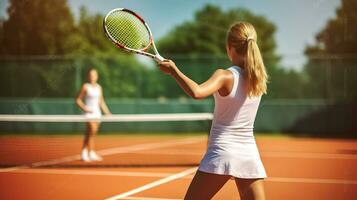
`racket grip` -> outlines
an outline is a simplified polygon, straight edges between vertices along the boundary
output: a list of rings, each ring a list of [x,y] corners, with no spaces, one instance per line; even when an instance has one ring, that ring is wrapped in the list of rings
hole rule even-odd
[[[165,60],[161,55],[157,54],[155,57],[155,60],[158,62],[163,62]]]

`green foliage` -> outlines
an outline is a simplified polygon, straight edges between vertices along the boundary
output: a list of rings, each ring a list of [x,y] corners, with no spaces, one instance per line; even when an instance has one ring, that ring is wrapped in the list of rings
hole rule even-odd
[[[163,74],[156,68],[150,68],[138,62],[134,55],[118,50],[105,36],[102,29],[103,16],[98,14],[90,14],[85,7],[81,7],[79,18],[75,20],[69,8],[66,0],[50,1],[42,0],[22,1],[10,0],[10,6],[8,10],[9,19],[0,20],[0,56],[28,56],[39,55],[41,58],[22,59],[1,59],[3,67],[0,73],[0,84],[9,86],[0,95],[4,97],[28,97],[32,96],[61,97],[73,97],[77,92],[81,84],[86,81],[86,71],[90,66],[98,69],[100,77],[99,81],[103,86],[105,95],[109,97],[135,97],[154,98],[160,96],[175,98],[185,95],[172,78]],[[274,36],[276,29],[275,25],[263,16],[256,15],[245,9],[235,8],[225,11],[216,6],[208,5],[195,13],[193,20],[187,21],[175,27],[165,36],[158,41],[159,50],[166,57],[175,60],[182,71],[194,80],[200,83],[204,81],[218,68],[225,68],[230,65],[229,61],[226,56],[226,32],[231,24],[237,21],[247,21],[254,25],[258,34],[258,44],[262,53],[270,78],[268,93],[268,98],[301,98],[305,92],[303,87],[308,80],[301,74],[293,71],[283,70],[279,63],[280,58],[276,52],[276,43]],[[321,44],[314,47],[308,48],[312,51],[325,51]],[[53,55],[53,58],[41,59],[42,55]],[[290,87],[293,81],[294,89]],[[317,94],[314,89],[313,94]]]
[[[187,74],[196,81],[201,82],[207,79],[213,72],[216,68],[224,68],[231,65],[226,55],[226,32],[232,24],[238,21],[246,21],[254,25],[258,35],[258,44],[262,53],[266,67],[270,76],[270,82],[268,92],[268,98],[292,98],[301,97],[302,89],[293,90],[289,87],[291,79],[296,82],[296,85],[302,86],[303,79],[302,75],[296,72],[283,70],[279,64],[280,57],[276,54],[276,43],[274,36],[276,29],[275,25],[263,16],[258,16],[243,8],[235,8],[225,11],[214,5],[206,5],[203,9],[196,12],[195,17],[192,21],[187,21],[176,27],[158,42],[158,47],[164,56],[175,60],[179,67]],[[182,92],[174,82],[165,77],[166,87],[166,93],[171,97],[182,95]],[[184,59],[181,55],[190,56]]]
[[[304,89],[306,89],[304,87],[306,83],[306,79],[302,73],[294,71],[295,70],[288,70],[280,68],[274,68],[276,69],[272,69],[269,71],[271,79],[270,77],[269,89],[267,97],[269,98],[276,99],[291,99],[304,98],[306,93]]]
[[[2,97],[73,97],[78,91],[82,83],[86,81],[86,69],[93,66],[99,70],[100,82],[103,86],[105,95],[111,97],[138,97],[142,96],[153,97],[157,91],[152,89],[142,90],[141,87],[157,84],[156,73],[139,63],[134,56],[117,49],[104,35],[102,24],[103,16],[96,14],[89,14],[86,8],[82,7],[80,11],[80,16],[76,24],[66,0],[47,1],[43,0],[19,1],[11,0],[8,12],[9,18],[4,21],[0,20],[0,53],[3,57],[1,61],[0,83],[7,86],[0,95]],[[38,55],[35,59],[32,55]],[[53,55],[51,59],[48,55]]]
[[[10,6],[8,10],[9,19],[4,22],[3,27],[3,35],[0,42],[1,54],[4,55],[37,55],[52,54],[59,55],[67,53],[69,50],[65,44],[65,42],[73,31],[74,29],[74,19],[68,7],[66,0],[46,1],[48,0],[38,0],[24,1],[10,0]]]
[[[115,46],[108,40],[104,34],[103,29],[103,16],[98,14],[90,15],[87,10],[83,5],[80,9],[80,15],[78,24],[76,27],[76,34],[72,35],[77,42],[73,42],[76,48],[74,54],[84,55],[95,54],[95,55],[100,54],[104,54],[109,52],[112,53],[119,52]]]
[[[73,60],[54,57],[50,59],[35,58],[27,59],[18,59],[10,58],[1,60],[0,77],[0,85],[3,85],[7,87],[2,87],[2,92],[0,93],[0,97],[64,97],[75,93],[75,78],[73,75],[76,69],[72,61]]]
[[[316,38],[319,44],[323,44],[324,50],[329,53],[334,54],[340,54],[353,53],[353,54],[357,53],[357,11],[356,13],[357,7],[357,1],[346,0],[342,0],[342,6],[336,10],[336,18],[330,20],[323,29],[322,31],[317,34]]]
[[[163,38],[159,41],[158,45],[161,51],[168,55],[173,54],[198,55],[211,55],[226,56],[226,33],[232,23],[239,21],[246,21],[252,23],[256,28],[258,35],[258,44],[263,55],[270,58],[271,64],[276,64],[278,57],[275,52],[276,46],[274,35],[276,28],[273,24],[264,17],[255,15],[245,9],[237,8],[226,11],[222,11],[219,7],[212,5],[206,5],[203,9],[196,12],[194,20],[186,22],[176,27]]]
[[[146,97],[155,97],[155,91],[149,89],[154,85],[158,85],[153,77],[156,77],[157,72],[147,68],[144,65],[137,62],[134,57],[123,54],[119,54],[115,55],[108,54],[106,55],[100,55],[93,57],[83,57],[79,59],[76,59],[76,65],[81,67],[81,82],[85,82],[87,77],[87,72],[89,68],[93,67],[97,69],[99,73],[99,82],[102,86],[106,97],[114,97],[118,98],[123,97],[133,98]]]
[[[317,98],[326,98],[336,100],[350,100],[357,99],[357,93],[355,89],[357,85],[357,31],[357,1],[342,0],[342,6],[336,10],[336,17],[328,21],[324,28],[316,35],[316,44],[312,46],[307,46],[304,53],[308,56],[309,60],[305,67],[305,72],[309,80],[306,89],[308,95]]]

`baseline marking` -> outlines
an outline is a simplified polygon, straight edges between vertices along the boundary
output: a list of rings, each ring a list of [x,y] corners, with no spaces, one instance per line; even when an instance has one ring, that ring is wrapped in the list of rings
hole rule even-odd
[[[196,167],[185,170],[179,173],[174,174],[170,176],[158,180],[142,186],[127,192],[110,197],[105,200],[113,200],[122,199],[130,196],[137,193],[147,190],[160,185],[170,182],[174,180],[179,179],[183,177],[187,176],[197,171],[197,167]]]
[[[140,144],[136,145],[120,147],[116,147],[97,151],[99,155],[105,156],[110,155],[122,153],[126,153],[139,151],[144,150],[149,150],[158,148],[167,147],[185,144],[189,144],[196,143],[202,141],[202,139],[200,138],[188,138],[190,139],[185,139],[178,141],[161,142],[153,143]],[[80,160],[80,156],[78,155],[71,155],[73,156],[69,156],[57,159],[50,160],[46,161],[42,161],[33,163],[28,166],[22,165],[24,166],[18,166],[0,169],[0,172],[6,172],[15,171],[20,169],[24,169],[32,167],[41,167],[51,165],[59,164],[73,161]]]
[[[67,175],[79,175],[100,176],[118,176],[137,177],[156,177],[160,178],[165,177],[172,175],[172,173],[151,172],[141,172],[121,171],[107,171],[87,170],[81,170],[61,169],[22,169],[24,170],[13,171],[9,173],[14,173],[35,174],[46,174]]]
[[[21,170],[9,172],[12,173],[18,173],[41,174],[50,174],[77,175],[100,176],[116,176],[137,177],[154,177],[161,178],[170,176],[175,174],[171,173],[153,172],[149,172],[115,171],[82,170],[60,169],[21,169]],[[312,178],[304,178],[282,177],[269,177],[264,181],[271,182],[275,182],[298,183],[306,183],[329,184],[344,184],[357,185],[357,180],[339,179]],[[185,179],[192,179],[193,176],[188,175],[180,178]]]
[[[268,152],[260,151],[260,155],[263,157],[267,157],[288,158],[295,158],[316,159],[338,159],[355,160],[357,159],[357,155],[343,154],[329,153],[325,153],[295,152]],[[194,151],[182,150],[166,150],[164,151],[157,151],[141,152],[137,152],[137,154],[151,154],[170,155],[204,155],[204,152],[200,151],[192,152]]]
[[[308,183],[327,184],[344,184],[357,185],[357,180],[352,180],[334,179],[328,179],[310,178],[297,178],[279,177],[271,177],[269,178],[268,178],[264,181],[273,182],[278,182],[297,183]]]
[[[0,172],[10,172],[22,169],[25,169],[29,167],[27,166],[14,166],[16,167],[12,167],[1,169],[0,168]]]

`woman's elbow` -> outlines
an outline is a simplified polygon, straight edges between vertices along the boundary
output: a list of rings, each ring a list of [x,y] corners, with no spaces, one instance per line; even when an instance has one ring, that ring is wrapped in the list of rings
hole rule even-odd
[[[193,92],[193,94],[191,96],[193,99],[198,100],[204,99],[205,97],[202,93],[198,92]]]
[[[81,99],[77,98],[76,97],[76,101],[75,101],[77,106],[80,106],[81,102]]]

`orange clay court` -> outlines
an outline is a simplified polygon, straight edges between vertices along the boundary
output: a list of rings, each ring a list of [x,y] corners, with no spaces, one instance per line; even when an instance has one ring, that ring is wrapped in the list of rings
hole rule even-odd
[[[104,156],[104,161],[100,162],[86,163],[79,161],[79,154],[82,136],[0,136],[0,157],[2,165],[0,171],[0,199],[83,199],[174,200],[183,198],[199,162],[205,151],[208,137],[203,135],[189,136],[158,135],[148,136],[140,135],[98,136],[97,141],[98,153]],[[257,136],[257,141],[260,152],[269,177],[265,183],[267,199],[302,199],[306,200],[327,199],[335,199],[352,200],[357,198],[357,140],[327,139],[321,139]],[[213,199],[239,199],[238,191],[233,180],[230,180]]]

